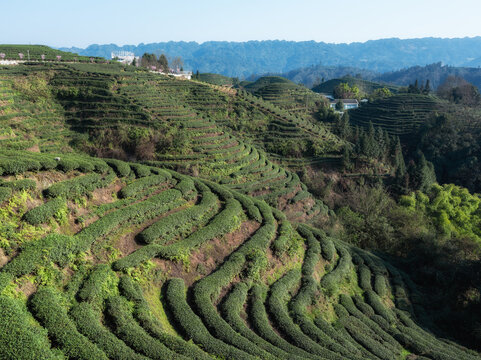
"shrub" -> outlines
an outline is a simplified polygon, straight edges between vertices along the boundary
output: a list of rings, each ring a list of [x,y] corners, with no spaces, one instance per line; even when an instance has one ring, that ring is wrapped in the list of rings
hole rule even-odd
[[[71,258],[72,253],[79,251],[79,245],[77,241],[74,237],[57,234],[50,234],[41,239],[29,242],[22,246],[18,255],[2,268],[3,271],[17,277],[22,275],[29,274],[34,271],[37,266],[51,262],[57,263],[61,266],[65,266]]]
[[[222,312],[227,323],[238,333],[251,341],[259,347],[265,350],[280,359],[286,359],[291,358],[300,360],[301,358],[294,355],[290,355],[283,350],[275,346],[258,335],[248,327],[241,317],[240,313],[244,310],[243,307],[247,299],[247,294],[250,286],[243,282],[242,282],[235,285],[230,293],[226,296],[225,300],[222,304]]]
[[[301,272],[297,270],[291,270],[272,285],[270,295],[267,300],[267,304],[269,311],[274,321],[293,344],[313,354],[329,359],[337,359],[341,360],[343,357],[321,346],[306,335],[299,328],[292,320],[289,315],[286,304],[289,296],[289,290],[296,286],[300,280],[301,276]]]
[[[313,358],[314,356],[303,350],[289,343],[282,337],[277,334],[270,325],[270,322],[268,318],[264,304],[264,296],[265,290],[261,284],[254,284],[251,290],[249,313],[249,318],[255,330],[260,336],[274,345],[290,354],[295,354],[307,358]]]
[[[10,188],[14,191],[33,190],[36,188],[36,183],[34,180],[28,179],[23,179],[19,180],[15,180],[10,182],[3,182],[2,186]]]
[[[113,168],[119,177],[126,177],[130,175],[131,171],[129,164],[119,160],[113,159],[104,159],[107,164],[112,168]]]
[[[169,241],[179,234],[182,234],[191,229],[200,226],[207,219],[214,215],[218,207],[217,197],[212,192],[208,191],[202,193],[202,199],[199,204],[184,210],[172,214],[161,219],[147,228],[138,235],[139,240],[145,243],[165,243]]]
[[[95,167],[93,163],[88,160],[84,159],[80,159],[75,157],[63,157],[63,155],[59,161],[58,160],[57,168],[62,171],[67,172],[75,170],[78,170],[82,172],[90,172],[94,171]]]
[[[391,311],[386,308],[379,297],[375,292],[371,290],[367,290],[365,293],[367,302],[373,308],[376,313],[380,315],[384,318],[390,323],[394,323],[395,321],[394,315],[393,315]]]
[[[204,360],[211,359],[211,357],[194,344],[187,342],[178,336],[174,336],[164,331],[163,327],[157,319],[151,312],[147,302],[142,295],[142,291],[137,283],[133,281],[131,277],[127,276],[123,276],[120,280],[119,287],[122,294],[130,301],[134,302],[134,316],[141,326],[152,336],[158,339],[170,349],[178,353],[186,356],[190,359],[202,359]]]
[[[381,297],[382,297],[386,296],[388,292],[387,285],[387,280],[385,276],[379,274],[375,276],[374,289],[377,294]]]
[[[387,343],[383,343],[381,339],[375,336],[375,335],[370,329],[357,319],[351,316],[350,316],[342,320],[343,324],[348,331],[351,336],[359,343],[370,352],[380,358],[380,359],[389,360],[400,357],[401,349],[394,349],[387,346]]]
[[[70,314],[74,321],[78,330],[91,341],[101,348],[108,357],[109,359],[118,360],[147,360],[148,358],[136,353],[122,341],[119,339],[105,327],[101,324],[99,313],[94,310],[91,304],[85,302],[81,302],[73,307]]]
[[[125,198],[133,196],[142,191],[151,187],[159,185],[166,182],[168,179],[166,175],[162,174],[160,175],[154,175],[146,177],[136,180],[130,184],[126,186],[119,191],[119,195],[121,198]]]
[[[44,190],[44,194],[46,197],[53,198],[62,196],[66,199],[73,199],[77,197],[85,195],[96,189],[105,185],[105,183],[101,175],[96,173],[80,176],[72,179],[66,180],[56,183],[52,185],[48,188]]]
[[[258,208],[255,205],[251,197],[244,195],[234,191],[232,191],[233,194],[235,199],[239,201],[245,209],[249,217],[250,218],[260,223],[262,223],[262,217],[260,213]]]
[[[86,337],[79,333],[74,324],[68,316],[67,312],[61,303],[61,299],[54,289],[50,288],[40,288],[37,293],[33,296],[31,303],[32,311],[42,324],[47,330],[49,335],[60,347],[68,358],[91,360],[89,359],[103,359],[107,360],[107,355],[95,345],[89,341]]]
[[[151,168],[148,166],[140,164],[135,163],[131,163],[130,166],[131,168],[134,172],[136,177],[139,178],[146,177],[151,175]]]
[[[28,159],[23,159],[19,157],[15,156],[9,156],[8,159],[2,158],[0,156],[0,169],[1,169],[0,173],[11,175],[22,174],[28,171],[39,171],[42,167],[39,161]]]
[[[66,209],[67,207],[65,199],[58,197],[32,209],[24,215],[24,220],[33,225],[38,225],[44,223],[48,221],[52,218],[59,212]]]
[[[175,188],[181,191],[184,197],[188,198],[193,199],[196,193],[195,185],[193,180],[189,178],[184,178],[177,184]]]
[[[12,188],[0,187],[0,203],[1,203],[9,199],[12,193]]]
[[[320,284],[322,288],[326,291],[328,295],[332,295],[337,289],[339,284],[343,279],[349,275],[351,269],[352,263],[350,254],[348,250],[342,246],[338,247],[339,256],[339,260],[337,265],[335,269],[325,275],[322,279]]]
[[[278,230],[278,234],[277,238],[273,241],[272,246],[275,254],[279,257],[283,255],[289,249],[290,243],[291,238],[294,236],[294,232],[292,226],[283,213],[277,209],[273,209],[273,213],[280,223],[280,225]]]
[[[219,293],[221,288],[228,285],[232,280],[241,270],[246,260],[244,256],[236,252],[231,255],[228,260],[221,265],[215,272],[197,282],[193,291],[193,299],[199,314],[206,326],[216,338],[231,344],[248,353],[263,358],[271,358],[269,354],[259,348],[254,344],[237,333],[221,318],[212,303]]]
[[[97,239],[106,235],[113,230],[126,223],[135,221],[136,223],[144,221],[157,215],[181,205],[184,201],[179,191],[174,189],[170,189],[155,195],[141,202],[130,205],[116,211],[110,213],[102,217],[75,235],[76,239],[82,244],[81,246],[86,249]]]
[[[118,279],[116,275],[107,264],[101,264],[96,266],[82,286],[78,294],[79,299],[89,303],[94,309],[98,311],[102,310],[104,301],[110,296],[114,296],[118,294]]]
[[[293,319],[300,327],[303,332],[317,343],[330,350],[338,354],[351,358],[359,358],[359,351],[354,348],[350,342],[345,340],[341,341],[335,341],[318,328],[306,314],[307,307],[314,303],[318,295],[318,290],[317,283],[313,276],[315,267],[319,260],[321,251],[319,243],[310,230],[303,226],[299,226],[299,230],[307,239],[307,249],[302,267],[302,273],[303,277],[301,286],[297,294],[292,300],[289,305]]]
[[[360,265],[358,269],[359,273],[359,285],[361,289],[366,290],[372,290],[371,281],[371,272],[368,267],[363,264],[364,265]]]
[[[20,305],[19,301],[4,296],[0,296],[0,353],[2,359],[25,359],[40,360],[59,359],[63,358],[60,354],[56,354],[51,350],[48,338],[46,332],[38,327],[33,326],[31,318],[25,307]]]
[[[186,358],[169,350],[167,347],[154,339],[143,330],[133,317],[127,301],[123,298],[119,296],[110,297],[107,303],[107,311],[113,323],[114,330],[117,336],[136,351],[141,353],[152,359],[157,359],[161,360],[166,359],[186,359]]]
[[[171,245],[163,247],[160,256],[168,258],[177,256],[183,252],[192,250],[200,245],[213,239],[224,235],[232,231],[240,225],[242,212],[242,208],[239,202],[231,198],[227,200],[224,210],[219,213],[204,227],[198,230],[186,238],[179,241]]]
[[[182,279],[174,278],[166,282],[165,298],[168,308],[172,315],[175,321],[180,327],[188,338],[193,340],[197,344],[203,348],[208,352],[216,355],[222,358],[242,359],[255,359],[255,357],[221,341],[210,334],[199,317],[194,313],[186,301],[185,294],[185,287]]]

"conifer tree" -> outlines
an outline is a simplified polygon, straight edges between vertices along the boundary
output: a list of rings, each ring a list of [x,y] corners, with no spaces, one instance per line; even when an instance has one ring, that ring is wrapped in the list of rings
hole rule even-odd
[[[428,79],[427,78],[426,83],[424,90],[424,94],[429,95],[429,94],[431,91],[430,84],[430,80]]]
[[[352,166],[351,157],[351,151],[349,147],[347,146],[345,146],[343,150],[342,161],[342,166],[345,171],[347,171],[351,170]]]
[[[381,127],[377,127],[375,131],[375,144],[376,142],[377,151],[376,158],[381,159],[383,159],[385,155],[386,147],[386,146],[384,142],[384,133]]]
[[[397,137],[396,143],[394,151],[394,168],[402,175],[404,175],[406,171],[406,167],[399,137]]]
[[[351,131],[349,123],[349,116],[347,112],[343,112],[345,113],[341,117],[337,117],[336,120],[334,128],[336,135],[337,135],[342,139],[349,139],[351,135]]]
[[[436,177],[433,164],[427,160],[422,152],[417,166],[417,177],[419,182],[418,189],[424,192],[428,190],[431,185],[436,182]]]

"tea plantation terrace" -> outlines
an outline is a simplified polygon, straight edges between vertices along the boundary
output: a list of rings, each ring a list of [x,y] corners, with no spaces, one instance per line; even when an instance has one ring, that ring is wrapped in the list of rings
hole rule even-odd
[[[8,241],[7,261],[0,269],[0,313],[1,343],[9,345],[3,353],[6,358],[43,359],[203,359],[218,358],[243,359],[398,359],[413,353],[419,359],[480,359],[478,354],[446,340],[439,339],[418,325],[424,311],[417,300],[421,295],[407,276],[381,258],[328,236],[321,230],[290,223],[283,213],[259,199],[244,195],[223,185],[178,173],[163,167],[62,153],[57,160],[50,153],[12,152],[4,150],[0,155],[2,206],[23,230],[38,233],[34,240]],[[27,292],[30,300],[22,301],[20,295]],[[29,286],[32,276],[41,280]],[[19,300],[5,294],[18,293]]]

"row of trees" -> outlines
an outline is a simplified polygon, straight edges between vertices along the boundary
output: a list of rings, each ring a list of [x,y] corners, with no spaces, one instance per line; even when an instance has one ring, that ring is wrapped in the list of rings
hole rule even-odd
[[[460,104],[471,106],[475,106],[481,104],[481,97],[479,92],[477,88],[473,85],[462,78],[457,76],[448,76],[444,83],[439,86],[437,91],[437,95],[442,98],[455,103]]]
[[[347,83],[341,83],[335,87],[333,91],[333,94],[334,98],[339,99],[357,99],[361,97],[361,93],[359,89],[356,85],[351,86]]]
[[[414,84],[410,84],[407,89],[407,93],[420,94],[429,95],[431,91],[430,79],[426,80],[426,81],[425,85],[421,84],[420,86],[418,80],[416,79]]]
[[[173,69],[175,71],[183,71],[183,61],[181,57],[176,57],[170,60],[170,65],[168,59],[166,55],[162,53],[158,58],[156,54],[144,53],[140,60],[140,65],[143,67],[150,68],[154,70],[158,70],[164,73],[169,73],[170,69],[169,64]]]
[[[335,134],[353,145],[348,145],[344,147],[343,154],[343,166],[345,170],[351,171],[354,167],[352,160],[353,156],[357,157],[361,156],[376,160],[380,162],[391,166],[395,175],[392,188],[395,193],[404,194],[412,190],[419,190],[424,191],[436,181],[436,177],[433,164],[426,160],[425,156],[420,151],[416,153],[406,166],[401,144],[399,137],[390,136],[387,131],[379,127],[375,128],[371,122],[367,130],[358,127],[354,128],[350,126],[348,113],[346,112],[335,121],[333,130]]]

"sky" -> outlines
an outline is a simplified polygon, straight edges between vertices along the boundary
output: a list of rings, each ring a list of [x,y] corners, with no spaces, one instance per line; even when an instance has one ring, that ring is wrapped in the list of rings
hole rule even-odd
[[[322,41],[332,43],[347,43],[394,37],[402,38],[437,37],[448,38],[481,36],[480,16],[481,12],[481,0],[404,0],[400,1],[380,0],[344,0],[340,2],[320,0],[186,0],[182,1],[146,0],[84,0],[80,1],[64,0],[20,0],[14,1],[0,0],[0,43],[15,44],[43,44],[58,47],[85,47],[91,44],[107,44],[114,43],[118,45],[173,41],[233,41],[266,40]]]

